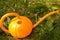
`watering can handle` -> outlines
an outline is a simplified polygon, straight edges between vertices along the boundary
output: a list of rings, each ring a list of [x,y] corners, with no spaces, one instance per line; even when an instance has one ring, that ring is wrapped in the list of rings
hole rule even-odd
[[[1,27],[0,28],[5,32],[9,33],[9,32],[3,25],[4,20],[9,16],[14,16],[19,17],[21,16],[16,13],[8,13],[6,14],[1,17],[0,24]]]

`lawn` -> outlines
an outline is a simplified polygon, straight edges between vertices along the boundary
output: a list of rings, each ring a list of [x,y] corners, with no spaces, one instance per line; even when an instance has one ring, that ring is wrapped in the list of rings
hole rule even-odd
[[[60,0],[0,0],[0,18],[5,14],[9,12],[15,12],[22,16],[25,16],[31,19],[32,23],[34,24],[42,17],[46,14],[53,11],[58,10],[60,10]],[[4,32],[0,29],[0,40],[60,40],[60,15],[53,15],[51,16],[46,19],[34,29],[33,28],[33,33],[32,31],[31,35],[28,36],[28,37],[21,39],[17,39],[13,37],[9,34]],[[10,21],[13,17],[7,17],[7,18],[4,23],[3,23],[6,28],[8,28],[8,25]]]

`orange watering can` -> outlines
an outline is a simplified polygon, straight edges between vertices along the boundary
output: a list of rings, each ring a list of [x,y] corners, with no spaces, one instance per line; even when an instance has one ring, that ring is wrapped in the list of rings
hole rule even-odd
[[[49,13],[44,16],[33,25],[30,19],[24,16],[21,16],[16,13],[8,13],[2,16],[0,21],[0,25],[1,27],[0,28],[5,32],[10,33],[13,37],[18,38],[24,38],[31,34],[31,33],[33,29],[34,28],[44,20],[48,17],[54,14],[58,14],[59,13],[58,9],[57,11],[54,11]],[[8,31],[3,25],[3,23],[7,16],[8,17],[9,16],[16,16],[16,17],[12,19],[10,23],[9,22]]]

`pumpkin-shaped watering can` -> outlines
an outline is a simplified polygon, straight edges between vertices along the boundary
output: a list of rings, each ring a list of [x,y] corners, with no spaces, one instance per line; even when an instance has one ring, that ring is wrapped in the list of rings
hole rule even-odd
[[[31,34],[31,33],[33,29],[34,28],[45,19],[50,16],[54,14],[58,14],[59,11],[57,10],[58,11],[54,11],[49,13],[44,16],[33,25],[30,19],[24,16],[21,16],[16,13],[8,13],[2,16],[0,22],[1,29],[5,32],[10,33],[13,37],[18,38],[24,38]],[[12,19],[10,23],[9,22],[8,31],[3,25],[3,23],[7,16],[8,17],[9,16],[16,16],[16,17]]]

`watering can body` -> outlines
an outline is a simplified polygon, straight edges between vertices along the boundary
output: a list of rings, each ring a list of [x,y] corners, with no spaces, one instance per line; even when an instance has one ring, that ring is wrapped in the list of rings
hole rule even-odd
[[[20,18],[18,18],[16,17],[12,19],[10,23],[8,28],[11,35],[17,38],[24,38],[30,34],[31,34],[33,26],[32,25],[32,21],[31,23],[30,19],[26,18],[28,17],[20,16]]]

